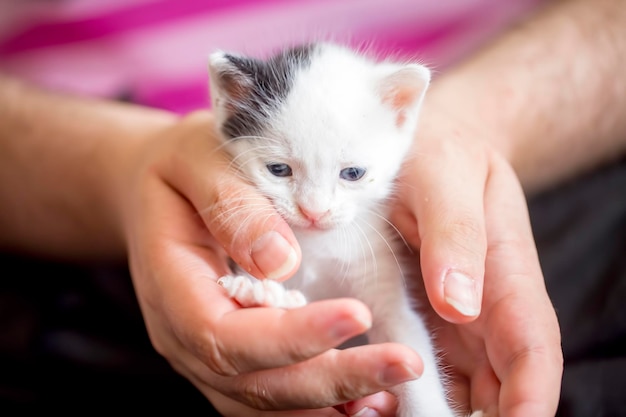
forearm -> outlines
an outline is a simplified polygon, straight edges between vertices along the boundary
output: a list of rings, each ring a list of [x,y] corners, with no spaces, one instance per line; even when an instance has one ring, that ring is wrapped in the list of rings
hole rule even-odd
[[[434,84],[425,107],[454,116],[460,114],[478,131],[489,132],[485,137],[510,160],[527,192],[535,192],[608,160],[623,155],[626,148],[626,5],[623,0],[573,0],[555,2],[530,20],[518,26],[473,57],[441,76]]]
[[[125,245],[122,228],[120,195],[127,180],[124,176],[142,142],[150,133],[172,122],[173,116],[167,113],[118,103],[72,97],[42,92],[11,79],[0,76],[0,195],[2,199],[0,206],[0,249],[36,253],[48,256],[75,259],[120,257],[124,255]]]

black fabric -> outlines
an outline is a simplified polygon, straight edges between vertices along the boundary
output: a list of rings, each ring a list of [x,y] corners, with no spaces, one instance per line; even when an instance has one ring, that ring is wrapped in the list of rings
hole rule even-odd
[[[151,347],[125,266],[77,267],[2,254],[0,261],[2,277],[0,281],[0,415],[15,415],[9,411],[16,409],[21,414],[32,410],[59,411],[73,415],[105,410],[139,410],[146,412],[174,409],[187,415],[218,416],[206,400],[185,380],[177,374]],[[626,417],[626,163],[622,162],[530,200],[530,213],[548,289],[557,311],[562,330],[565,368],[559,417]]]
[[[560,323],[565,364],[559,417],[609,417],[626,416],[626,161],[622,161],[534,199],[529,204],[534,233],[548,290],[555,307]]]
[[[219,416],[206,400],[184,379],[174,372],[167,362],[154,351],[150,344],[134,294],[126,266],[79,267],[5,255],[0,260],[3,267],[0,282],[0,415],[18,415],[5,412],[18,409],[20,416],[29,411],[60,411],[67,415],[85,415],[96,411],[135,410],[145,412],[175,410],[186,415]]]

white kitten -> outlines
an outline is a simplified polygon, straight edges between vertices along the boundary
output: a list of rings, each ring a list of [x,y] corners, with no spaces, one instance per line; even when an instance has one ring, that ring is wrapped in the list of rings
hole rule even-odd
[[[407,344],[421,355],[424,365],[423,375],[417,380],[399,385],[393,391],[399,397],[399,417],[451,417],[455,415],[448,403],[428,330],[409,298],[406,283],[414,279],[405,248],[397,233],[387,220],[388,203],[396,176],[413,140],[420,106],[430,80],[429,70],[421,65],[372,61],[348,49],[330,44],[313,44],[285,50],[265,61],[219,52],[210,56],[211,96],[226,145],[240,173],[267,196],[294,231],[302,250],[302,262],[297,274],[282,285],[270,280],[259,281],[244,274],[220,278],[220,284],[243,306],[299,307],[307,301],[347,296],[362,300],[371,310],[375,321],[367,336],[370,343],[395,342]]]

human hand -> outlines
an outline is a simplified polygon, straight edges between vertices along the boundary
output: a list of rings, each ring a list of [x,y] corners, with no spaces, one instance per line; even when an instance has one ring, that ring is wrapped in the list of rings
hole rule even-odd
[[[215,281],[228,271],[226,253],[257,277],[287,278],[298,266],[300,255],[297,243],[289,228],[266,200],[232,172],[228,159],[220,152],[211,113],[198,112],[146,141],[128,179],[123,207],[130,266],[137,295],[152,343],[177,371],[188,379],[226,416],[343,416],[332,406],[375,393],[414,377],[406,368],[419,375],[422,365],[418,355],[401,345],[365,346],[347,350],[331,349],[346,340],[367,330],[371,323],[370,311],[357,300],[327,300],[289,311],[271,308],[239,308]],[[398,364],[403,364],[402,372],[393,372]],[[380,395],[367,398],[376,402]]]
[[[482,410],[492,417],[554,416],[559,398],[562,360],[558,322],[545,288],[529,222],[524,194],[513,171],[505,159],[490,147],[484,137],[489,133],[446,112],[431,102],[423,113],[413,154],[401,176],[393,221],[410,244],[419,250],[424,285],[428,298],[421,304],[430,305],[436,314],[431,314],[434,328],[438,329],[435,341],[443,356],[442,365],[451,375],[451,398],[465,410]],[[368,399],[350,403],[346,410],[354,412],[364,407],[387,411],[390,403],[378,397],[377,404]]]

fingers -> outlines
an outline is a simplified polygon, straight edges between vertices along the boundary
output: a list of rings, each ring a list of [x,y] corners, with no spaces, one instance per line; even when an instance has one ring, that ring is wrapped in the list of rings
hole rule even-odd
[[[252,409],[274,410],[305,409],[326,407],[360,398],[416,378],[422,373],[423,365],[418,355],[405,346],[392,344],[367,346],[345,350],[332,350],[312,356],[309,360],[295,363],[303,354],[300,348],[287,344],[284,348],[285,355],[275,356],[272,352],[281,348],[280,344],[274,343],[272,332],[265,332],[264,336],[252,335],[243,344],[253,346],[249,351],[232,353],[225,349],[227,357],[216,356],[211,361],[184,348],[174,355],[173,359],[178,365],[174,367],[186,376],[189,372],[184,369],[192,368],[192,375],[198,375],[196,386],[217,389],[225,395]],[[279,338],[289,338],[294,342],[302,343],[305,352],[312,352],[311,345],[326,348],[314,340],[319,333],[312,327],[289,336],[288,329]],[[383,401],[365,401],[373,410],[377,410],[382,417],[394,415],[395,403],[388,395]],[[260,371],[235,374],[231,370],[244,365],[260,367],[291,361],[292,365],[280,368],[268,368]],[[304,334],[308,339],[301,342],[297,340]],[[254,326],[264,328],[259,322],[255,321]],[[255,309],[242,310],[253,314]],[[260,354],[253,351],[263,352],[264,347],[268,351]],[[239,333],[241,329],[235,329],[233,333]],[[231,367],[224,369],[225,362]],[[169,348],[170,353],[176,349]]]
[[[220,414],[224,417],[313,417],[346,417],[344,414],[330,407],[321,409],[293,410],[276,411],[276,410],[265,411],[252,408],[240,402],[235,401],[214,390],[206,390],[205,395],[211,402],[215,408],[219,410]]]
[[[223,375],[233,375],[258,370],[285,366],[309,359],[339,345],[353,337],[363,333],[371,327],[371,316],[369,310],[360,302],[350,299],[339,299],[316,302],[298,309],[286,310],[271,308],[259,308],[241,309],[227,313],[216,324],[211,340],[212,348],[199,353],[209,363],[213,362],[214,370]],[[224,369],[224,362],[229,363],[230,369]],[[218,357],[222,364],[214,362]]]
[[[301,255],[299,246],[290,228],[276,211],[270,201],[260,195],[258,191],[242,178],[226,154],[215,130],[215,124],[212,115],[207,112],[196,112],[184,121],[186,129],[179,129],[180,138],[176,142],[178,158],[172,158],[169,164],[164,165],[164,173],[166,181],[174,184],[176,188],[189,198],[211,233],[236,263],[256,277],[283,280],[292,275],[299,266]]]
[[[216,278],[207,276],[207,261],[215,262],[213,251],[207,248],[191,245],[186,247],[174,242],[171,246],[165,246],[159,256],[161,273],[157,283],[162,287],[160,307],[180,342],[214,372],[220,375],[231,376],[252,371],[288,365],[317,355],[367,330],[371,325],[371,315],[366,306],[357,300],[349,299],[339,299],[316,302],[298,309],[286,310],[274,308],[259,308],[239,309],[216,282]]]
[[[229,396],[258,409],[275,409],[279,410],[317,408],[327,407],[364,397],[392,387],[400,383],[415,379],[421,374],[423,366],[419,356],[407,347],[399,344],[377,344],[342,350],[330,350],[307,361],[298,363],[287,367],[244,374],[234,378],[219,377],[213,384]]]
[[[558,342],[558,327],[551,324],[554,313],[542,307],[540,302],[530,307],[528,302],[529,296],[522,295],[506,297],[500,306],[492,312],[494,320],[498,320],[496,315],[501,314],[503,322],[489,324],[499,326],[499,335],[492,334],[487,337],[487,351],[494,370],[501,384],[498,402],[493,404],[499,404],[499,415],[514,417],[521,417],[529,415],[547,417],[554,416],[557,409],[561,383],[562,369],[562,358],[560,346]],[[520,313],[516,318],[504,311],[512,308]],[[511,329],[511,321],[516,323],[515,329]],[[532,307],[539,309],[531,312]]]
[[[226,313],[211,333],[194,322],[194,317],[210,314],[207,309],[222,310],[230,300],[216,300],[218,296],[210,293],[203,302],[185,301],[184,306],[179,303],[173,323],[182,322],[196,330],[182,334],[177,344],[175,339],[165,342],[170,344],[162,347],[177,370],[188,377],[192,374],[197,386],[208,390],[212,387],[228,397],[255,409],[305,409],[326,407],[363,397],[418,377],[422,372],[423,366],[419,355],[404,345],[388,344],[365,346],[344,350],[324,351],[353,332],[351,328],[358,332],[364,327],[358,319],[355,327],[351,320],[351,316],[360,314],[360,302],[343,309],[347,300],[334,300],[312,304],[304,308],[285,312],[277,309],[244,309]],[[344,322],[348,317],[348,325],[340,325],[338,331],[329,331],[326,324],[336,318]],[[204,291],[200,285],[191,283],[199,291]],[[284,363],[291,363],[282,367],[270,367]],[[262,370],[244,372],[239,370],[254,369]],[[213,343],[219,340],[219,348]],[[299,362],[304,357],[310,358]]]
[[[466,402],[468,405],[468,414],[475,411],[481,411],[485,412],[487,416],[499,416],[498,407],[500,394],[501,384],[497,377],[494,373],[491,364],[486,361],[476,366],[472,375],[471,380],[470,395],[471,401]]]
[[[494,167],[498,175],[491,175],[486,194],[489,209],[486,211],[488,234],[499,237],[490,242],[487,274],[494,277],[485,288],[485,296],[492,301],[485,311],[486,328],[493,330],[486,335],[487,353],[497,376],[502,383],[500,397],[500,414],[513,417],[533,416],[551,416],[555,414],[559,396],[562,371],[562,356],[559,328],[555,312],[548,297],[534,244],[523,193],[510,168],[505,162],[496,159]]]
[[[475,150],[475,155],[468,155],[468,146],[459,146],[449,141],[442,141],[435,146],[430,145],[420,148],[402,181],[410,181],[414,189],[404,193],[409,211],[414,213],[418,223],[420,258],[424,282],[430,302],[439,315],[449,321],[460,323],[471,321],[479,315],[481,307],[486,241],[483,198],[488,162],[483,150]],[[400,221],[401,230],[409,229],[410,225],[403,226]]]

